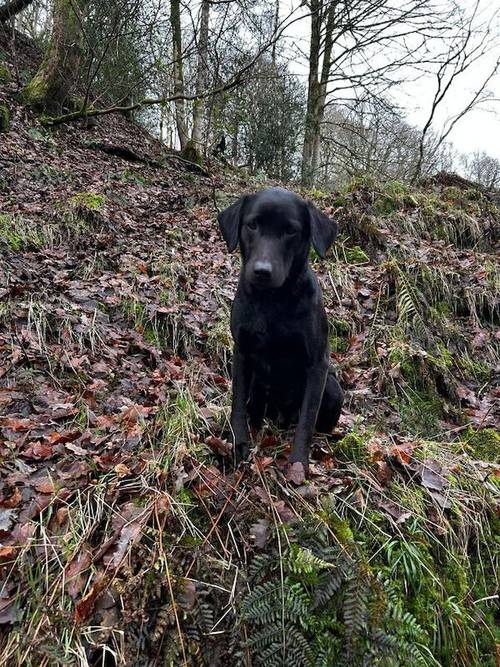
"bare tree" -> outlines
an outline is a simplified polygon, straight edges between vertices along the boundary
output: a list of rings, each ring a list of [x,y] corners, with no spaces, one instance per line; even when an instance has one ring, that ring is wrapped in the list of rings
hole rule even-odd
[[[19,13],[29,6],[34,0],[12,0],[1,6],[0,7],[0,23],[4,22],[14,17]]]
[[[498,43],[497,38],[491,31],[492,22],[495,17],[491,17],[485,24],[478,21],[480,0],[476,0],[475,4],[469,16],[461,15],[457,33],[443,57],[435,73],[436,89],[431,104],[429,115],[422,129],[419,147],[419,155],[412,180],[416,182],[422,175],[426,148],[433,152],[437,152],[441,146],[447,139],[458,122],[479,104],[490,96],[488,86],[493,78],[498,72],[500,65],[500,57],[478,82],[468,101],[459,112],[449,119],[432,145],[427,139],[438,110],[454,88],[462,75],[466,72],[475,64],[491,52],[493,46]]]
[[[173,87],[177,130],[180,143],[181,151],[185,150],[189,140],[186,110],[183,60],[181,18],[180,11],[180,0],[170,0],[170,17],[172,32],[173,60]]]
[[[203,149],[204,139],[205,105],[205,101],[202,96],[207,87],[208,50],[209,34],[210,3],[209,0],[202,0],[199,12],[199,31],[197,43],[197,62],[196,93],[198,97],[193,104],[192,134],[191,139],[194,149],[197,153],[201,153]]]
[[[32,105],[52,111],[60,111],[68,98],[78,73],[81,55],[82,16],[90,0],[54,0],[52,33],[48,49],[37,73],[24,89],[24,97]]]
[[[368,98],[335,109],[328,106],[322,126],[322,141],[320,174],[322,182],[335,187],[355,176],[371,175],[380,179],[393,179],[408,181],[412,179],[419,154],[420,130],[408,123],[400,108],[383,98],[376,99]],[[425,150],[425,171],[450,170],[453,156],[449,145],[445,141],[437,151]],[[432,148],[436,142],[435,133],[430,131],[426,140]]]
[[[489,155],[484,151],[476,151],[471,155],[463,156],[463,162],[467,177],[476,182],[482,185],[489,190],[500,189],[500,160],[496,159]]]
[[[397,77],[403,78],[405,66],[414,63],[427,52],[426,42],[439,35],[450,15],[435,8],[431,0],[406,0],[401,3],[392,3],[387,0],[309,0],[306,4],[310,11],[311,37],[308,59],[309,72],[306,123],[303,150],[302,180],[304,184],[310,184],[318,172],[321,146],[321,127],[327,106],[343,99],[352,99],[360,95],[377,96],[398,82]]]

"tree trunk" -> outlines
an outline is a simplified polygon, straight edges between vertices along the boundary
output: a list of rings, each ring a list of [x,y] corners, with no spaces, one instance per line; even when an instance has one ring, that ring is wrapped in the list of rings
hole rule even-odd
[[[12,0],[0,7],[0,23],[6,21],[15,16],[31,4],[32,4],[33,0]]]
[[[273,34],[275,37],[278,33],[279,22],[280,8],[280,0],[275,0],[275,10],[273,26]],[[276,67],[276,55],[277,39],[275,38],[272,45],[272,54],[271,58],[273,66]]]
[[[319,85],[318,81],[321,35],[320,0],[312,0],[310,5],[311,9],[311,37],[309,59],[308,89],[305,124],[304,139],[302,157],[302,171],[301,176],[303,186],[310,186],[314,180],[313,164],[313,157],[315,150],[315,139],[319,134],[318,102],[319,100]]]
[[[174,75],[174,95],[185,95],[182,53],[182,38],[180,14],[180,0],[171,0],[170,5],[170,20],[172,29],[173,49]],[[186,107],[185,100],[178,99],[174,101],[175,107],[176,122],[181,151],[186,149],[189,139],[186,116]]]
[[[197,67],[196,94],[201,95],[205,92],[207,83],[208,35],[209,37],[209,15],[210,5],[209,0],[202,0],[200,11],[200,23],[198,39],[198,58]],[[193,104],[193,112],[192,141],[194,149],[198,152],[201,158],[204,146],[205,117],[205,101],[201,98],[197,98]]]
[[[309,62],[308,92],[302,164],[302,184],[309,187],[314,181],[320,167],[321,145],[321,127],[324,117],[328,82],[331,68],[333,41],[333,32],[335,24],[335,2],[331,2],[325,13],[324,0],[313,0],[311,4],[311,38]],[[320,76],[319,65],[323,43],[323,61]],[[324,19],[326,20],[323,28],[322,24]]]
[[[78,73],[81,55],[82,16],[90,0],[54,0],[53,15],[53,29],[48,49],[38,71],[25,88],[23,93],[26,101],[34,106],[45,109],[50,112],[60,113],[70,94]]]

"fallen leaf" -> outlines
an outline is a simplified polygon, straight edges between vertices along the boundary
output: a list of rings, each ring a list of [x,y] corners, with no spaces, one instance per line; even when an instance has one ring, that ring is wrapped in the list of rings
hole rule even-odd
[[[47,477],[42,477],[32,481],[31,484],[37,491],[43,494],[51,494],[55,492],[55,487],[54,482],[51,478]]]
[[[411,517],[411,512],[405,510],[399,505],[392,501],[388,499],[380,499],[378,502],[378,506],[382,509],[386,511],[395,521],[398,524],[402,523]]]
[[[94,610],[96,602],[106,587],[109,579],[103,575],[99,575],[89,591],[75,606],[75,620],[76,624],[81,624],[88,620]]]
[[[404,444],[394,446],[391,451],[391,456],[396,459],[399,463],[403,465],[407,465],[410,463],[413,453],[414,449],[414,445],[411,443],[402,443]]]
[[[83,572],[89,568],[92,561],[91,550],[85,543],[77,555],[65,568],[65,587],[69,595],[74,599],[78,596],[85,584],[85,579],[82,575]]]
[[[376,465],[376,477],[379,483],[385,485],[391,480],[392,476],[392,470],[388,464],[384,461],[377,461],[375,465]]]
[[[306,477],[304,464],[300,462],[293,462],[289,467],[286,476],[286,480],[293,483],[298,486],[304,483]]]
[[[11,624],[15,623],[18,619],[19,615],[19,610],[16,604],[18,600],[18,596],[13,596],[9,598],[0,597],[0,624]]]
[[[0,531],[5,531],[5,532],[9,531],[11,526],[15,519],[17,515],[14,509],[0,509]]]
[[[114,466],[114,471],[118,476],[119,477],[124,477],[130,474],[130,470],[125,464],[121,463],[118,464]]]
[[[109,565],[113,567],[117,567],[123,559],[130,545],[133,545],[140,535],[143,527],[143,522],[136,521],[128,524],[123,527],[119,538],[114,549],[111,553],[105,554],[103,561],[105,565]]]
[[[287,523],[292,522],[295,518],[294,514],[288,505],[286,505],[284,501],[280,500],[273,503],[275,509],[282,522]]]
[[[225,456],[232,454],[233,445],[226,440],[213,436],[208,436],[205,441],[205,442],[210,448],[213,452],[220,455]]]
[[[193,610],[195,606],[197,597],[196,587],[195,582],[189,579],[183,579],[179,580],[180,590],[177,599],[179,605],[184,611],[188,612]]]
[[[18,486],[14,486],[11,494],[3,499],[0,503],[0,507],[9,508],[13,508],[19,505],[22,499],[22,494],[20,489]],[[4,488],[4,495],[6,491]]]
[[[267,519],[263,518],[251,525],[250,530],[250,538],[253,539],[255,545],[259,548],[264,548],[267,542],[269,531],[270,524]]]
[[[428,489],[439,491],[442,491],[444,487],[448,484],[448,480],[444,476],[443,468],[439,462],[433,459],[425,459],[419,468],[420,476],[421,474],[422,485]]]
[[[35,441],[23,452],[23,456],[27,458],[40,459],[45,459],[53,456],[53,450],[52,446],[47,443],[44,443],[40,441]]]

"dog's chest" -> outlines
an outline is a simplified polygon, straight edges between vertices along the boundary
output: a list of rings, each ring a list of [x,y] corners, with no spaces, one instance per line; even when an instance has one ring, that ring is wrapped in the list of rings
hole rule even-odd
[[[271,361],[278,358],[296,357],[304,352],[304,324],[300,318],[281,311],[277,308],[253,308],[247,313],[248,317],[238,325],[237,342],[243,352],[264,354]]]

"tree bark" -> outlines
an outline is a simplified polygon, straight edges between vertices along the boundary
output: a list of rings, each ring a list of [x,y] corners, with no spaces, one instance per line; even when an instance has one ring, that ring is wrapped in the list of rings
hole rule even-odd
[[[315,149],[315,138],[319,133],[318,103],[319,101],[319,82],[318,84],[321,35],[321,21],[320,12],[322,0],[311,0],[310,6],[311,10],[311,36],[309,58],[308,88],[302,161],[302,184],[306,186],[311,185],[313,178],[313,156]]]
[[[32,4],[33,0],[12,0],[0,7],[0,23],[4,22],[15,16],[31,4]]]
[[[75,82],[79,68],[81,56],[82,16],[90,0],[54,0],[53,15],[53,29],[48,49],[38,71],[25,88],[23,94],[27,102],[32,105],[50,112],[60,112],[68,99]]]
[[[200,11],[200,23],[198,41],[198,54],[196,88],[196,93],[199,97],[193,102],[193,113],[192,140],[193,148],[199,153],[200,157],[203,152],[204,144],[205,118],[205,100],[202,96],[206,89],[207,83],[207,70],[210,4],[209,0],[202,0]]]
[[[171,0],[170,5],[170,20],[172,29],[174,73],[174,86],[175,108],[176,122],[181,151],[185,150],[189,142],[189,138],[186,115],[186,105],[185,100],[181,98],[185,95],[184,84],[184,79],[182,53],[182,38],[180,14],[180,0]]]
[[[324,0],[313,0],[310,5],[311,9],[311,39],[309,61],[308,93],[307,100],[305,128],[302,162],[302,184],[309,187],[314,181],[320,167],[321,145],[321,127],[324,117],[328,82],[332,63],[333,33],[335,25],[335,2],[330,2],[326,10]],[[320,74],[320,63],[321,51],[323,51],[323,60]]]

